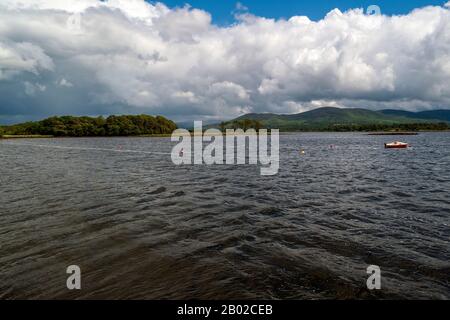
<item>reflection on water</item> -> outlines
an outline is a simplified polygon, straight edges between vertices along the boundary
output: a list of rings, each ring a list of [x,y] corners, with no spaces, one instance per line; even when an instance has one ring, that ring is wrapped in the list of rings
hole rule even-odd
[[[414,146],[408,150],[384,150],[383,143],[390,138],[360,134],[324,134],[286,134],[280,137],[280,173],[276,176],[263,177],[256,166],[173,166],[169,154],[173,145],[168,138],[117,138],[10,140],[0,141],[0,275],[0,298],[96,298],[161,299],[184,298],[224,299],[255,298],[261,299],[362,298],[450,298],[450,198],[450,133],[430,133],[402,138]],[[371,264],[380,265],[382,272],[382,291],[370,292],[366,289],[366,267]],[[82,291],[66,290],[66,266],[78,264],[82,271]],[[144,151],[140,152],[114,152],[106,149]]]

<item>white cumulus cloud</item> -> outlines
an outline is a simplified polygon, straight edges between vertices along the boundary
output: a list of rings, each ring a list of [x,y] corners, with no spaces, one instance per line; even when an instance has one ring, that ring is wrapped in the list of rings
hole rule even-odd
[[[208,12],[188,7],[171,9],[160,3],[153,4],[140,0],[3,0],[0,4],[0,95],[0,114],[15,114],[15,110],[6,109],[6,105],[35,107],[34,114],[51,112],[92,114],[126,112],[160,113],[176,119],[231,118],[243,112],[270,112],[293,113],[321,106],[419,109],[450,108],[450,5],[419,8],[408,14],[392,17],[383,15],[369,16],[359,9],[342,12],[336,8],[320,21],[311,21],[308,17],[294,16],[287,20],[274,20],[243,13],[235,24],[225,27],[214,26]],[[16,86],[18,91],[26,91],[24,96],[8,94]],[[48,106],[50,100],[62,105]],[[16,114],[24,114],[20,107]],[[72,21],[80,24],[75,29]]]

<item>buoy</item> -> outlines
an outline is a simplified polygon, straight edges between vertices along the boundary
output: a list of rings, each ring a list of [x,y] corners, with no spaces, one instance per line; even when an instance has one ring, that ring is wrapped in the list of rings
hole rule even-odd
[[[300,152],[301,154],[305,154],[306,153],[305,150],[301,150]]]

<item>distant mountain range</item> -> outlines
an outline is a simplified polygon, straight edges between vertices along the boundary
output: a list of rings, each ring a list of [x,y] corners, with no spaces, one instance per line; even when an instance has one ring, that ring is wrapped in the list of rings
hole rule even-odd
[[[263,113],[255,113],[247,114],[230,121],[224,123],[221,127],[237,127],[237,124],[244,124],[245,120],[258,121],[262,128],[277,128],[283,131],[309,131],[313,130],[334,131],[362,131],[391,129],[414,130],[439,130],[448,129],[450,124],[450,110],[440,110],[417,112],[412,112],[397,110],[389,110],[373,111],[365,109],[346,109],[330,107],[325,107],[297,114],[285,115]]]
[[[396,116],[405,117],[411,119],[417,119],[428,120],[441,121],[450,122],[450,110],[437,110],[417,112],[413,112],[397,110],[391,110],[387,109],[389,110],[385,110],[379,111],[382,113],[389,116]]]

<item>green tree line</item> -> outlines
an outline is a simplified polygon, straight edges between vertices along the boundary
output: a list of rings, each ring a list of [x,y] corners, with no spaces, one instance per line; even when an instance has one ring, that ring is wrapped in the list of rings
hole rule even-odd
[[[142,135],[165,134],[171,134],[177,127],[174,122],[161,116],[154,117],[149,115],[122,115],[124,116],[94,117],[76,117],[70,116],[52,117],[41,121],[24,123],[10,126],[0,127],[0,135],[50,135],[60,137],[68,136],[73,137],[104,136],[129,136]]]
[[[283,132],[366,132],[389,131],[439,131],[450,130],[450,124],[443,122],[439,123],[435,122],[407,123],[399,123],[385,124],[381,123],[365,124],[354,124],[350,123],[346,124],[309,123],[288,123],[278,127],[277,124],[268,125],[263,121],[246,119],[242,120],[236,120],[227,122],[223,122],[218,126],[223,132],[227,129],[241,129],[245,130],[250,129],[254,129],[257,131],[264,128],[271,129],[279,129]]]
[[[438,131],[449,130],[450,128],[449,124],[444,122],[440,123],[412,123],[390,124],[362,124],[364,125],[351,124],[335,125],[324,127],[321,131],[345,132],[358,131],[370,132],[371,131],[375,132],[380,131]]]

